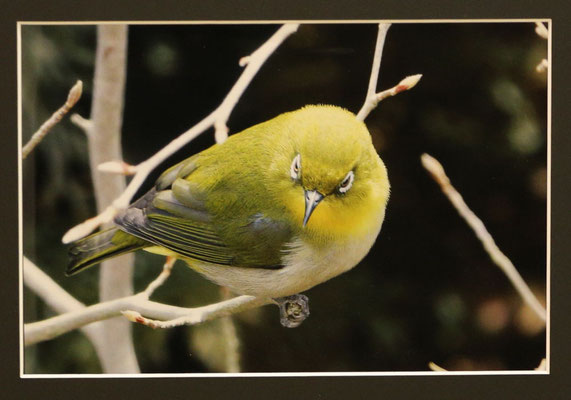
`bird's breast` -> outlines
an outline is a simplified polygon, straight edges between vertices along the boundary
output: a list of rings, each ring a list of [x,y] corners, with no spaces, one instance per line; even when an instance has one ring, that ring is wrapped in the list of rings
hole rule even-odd
[[[355,267],[367,254],[373,245],[380,231],[382,218],[367,232],[357,237],[351,237],[341,241],[332,241],[328,244],[317,246],[298,237],[291,245],[291,250],[284,258],[284,268],[279,271],[283,282],[293,282],[291,289],[291,294],[301,292],[341,274]]]
[[[360,210],[353,210],[353,224],[340,220],[339,216],[330,215],[331,221],[326,221],[323,214],[319,222],[311,226],[311,215],[309,229],[301,229],[284,248],[281,262],[283,269],[246,268],[237,266],[221,266],[196,262],[190,263],[193,268],[218,284],[227,287],[236,293],[261,297],[278,298],[303,292],[354,267],[366,256],[379,234],[385,214],[385,201],[379,201]]]
[[[356,266],[365,256],[373,245],[380,230],[382,222],[382,215],[366,234],[343,241],[332,241],[325,245],[316,246],[310,241],[304,240],[301,236],[296,237],[289,243],[282,259],[283,268],[275,269],[228,267],[195,262],[190,264],[193,268],[218,284],[227,287],[236,293],[261,297],[277,298],[299,293],[307,290],[340,274]]]

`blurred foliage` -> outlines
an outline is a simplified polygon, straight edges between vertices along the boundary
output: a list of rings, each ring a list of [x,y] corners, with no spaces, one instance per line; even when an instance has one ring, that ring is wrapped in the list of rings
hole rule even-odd
[[[547,101],[546,74],[536,73],[535,67],[546,54],[546,42],[535,34],[533,23],[393,24],[386,39],[378,90],[393,86],[408,74],[423,73],[423,79],[413,90],[382,102],[366,121],[378,151],[388,167],[392,190],[385,224],[374,248],[357,268],[309,291],[312,316],[297,329],[281,328],[276,307],[269,306],[234,316],[241,341],[242,370],[253,372],[292,371],[381,371],[426,370],[430,360],[448,369],[533,369],[545,355],[545,329],[520,301],[512,287],[419,164],[419,157],[424,151],[440,159],[456,187],[541,299],[545,297],[546,263],[546,153]],[[241,72],[237,60],[253,51],[278,28],[274,25],[138,25],[130,27],[126,97],[122,138],[125,160],[130,163],[141,162],[217,107]],[[229,123],[231,133],[310,103],[337,104],[357,113],[366,92],[377,28],[371,24],[315,24],[304,25],[269,58],[232,113]],[[63,275],[68,256],[60,240],[65,230],[95,214],[85,135],[65,118],[24,163],[24,253],[81,302],[97,303],[97,267],[68,279]],[[84,81],[84,94],[74,111],[89,117],[95,43],[95,26],[31,26],[22,27],[23,133],[24,143],[46,118],[65,101],[68,90],[78,78]],[[163,331],[133,326],[137,355],[143,372],[200,372],[216,370],[220,363],[193,348],[205,332],[215,331],[214,322],[199,328],[182,327]],[[73,332],[25,350],[26,373],[78,373],[101,372],[92,347],[81,333]],[[183,306],[207,304],[219,300],[219,289],[178,262],[169,281],[153,295],[157,301]],[[162,257],[139,252],[134,283],[139,291],[161,270]],[[54,314],[27,289],[24,294],[24,319],[28,322],[46,318]],[[209,131],[173,156],[165,167],[214,143]],[[148,181],[142,193],[158,175],[160,168]]]

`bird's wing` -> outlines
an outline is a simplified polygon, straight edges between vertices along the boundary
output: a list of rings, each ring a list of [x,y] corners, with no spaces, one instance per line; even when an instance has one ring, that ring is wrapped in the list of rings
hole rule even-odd
[[[115,223],[124,231],[149,242],[166,248],[185,257],[216,264],[232,266],[270,268],[280,268],[284,250],[292,235],[286,223],[266,217],[261,212],[245,211],[246,218],[232,218],[231,215],[244,215],[244,209],[239,201],[229,201],[223,215],[219,215],[207,206],[206,197],[196,184],[181,177],[186,177],[195,170],[194,162],[190,159],[164,172],[154,188],[115,218]]]
[[[231,251],[222,241],[210,223],[211,219],[206,210],[186,207],[174,198],[171,190],[158,191],[153,189],[115,218],[115,223],[124,231],[149,242],[166,248],[186,257],[202,261],[224,265],[232,265],[234,257]]]

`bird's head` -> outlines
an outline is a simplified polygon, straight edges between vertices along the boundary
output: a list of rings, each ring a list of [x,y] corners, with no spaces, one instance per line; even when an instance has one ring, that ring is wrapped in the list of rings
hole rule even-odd
[[[330,106],[309,106],[296,111],[284,114],[279,122],[279,142],[271,169],[272,179],[279,182],[277,195],[303,229],[314,229],[326,234],[347,233],[351,230],[358,229],[361,223],[374,217],[381,208],[383,213],[389,194],[389,185],[386,169],[373,147],[371,137],[364,123],[356,119],[355,115],[341,108]]]

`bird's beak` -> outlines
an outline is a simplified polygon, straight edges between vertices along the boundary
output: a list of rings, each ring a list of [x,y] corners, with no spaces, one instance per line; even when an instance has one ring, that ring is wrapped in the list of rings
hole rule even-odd
[[[305,227],[312,213],[316,207],[325,196],[315,190],[305,190],[305,213],[303,221],[303,227]]]

